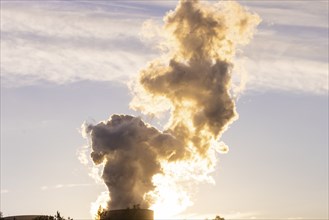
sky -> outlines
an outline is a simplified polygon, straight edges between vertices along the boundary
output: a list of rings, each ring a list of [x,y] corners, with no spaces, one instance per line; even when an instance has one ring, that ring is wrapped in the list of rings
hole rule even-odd
[[[157,32],[148,37],[143,32],[149,23],[160,24],[166,12],[175,8],[177,1],[5,1],[1,0],[1,210],[4,215],[39,214],[55,214],[58,209],[63,215],[79,219],[90,219],[90,205],[106,188],[89,176],[89,169],[78,160],[78,151],[87,144],[80,134],[81,124],[85,121],[93,123],[108,119],[112,114],[132,114],[140,117],[157,127],[162,127],[164,122],[151,118],[129,108],[132,94],[127,85],[147,63],[162,54],[156,46],[160,38]],[[240,48],[236,59],[239,64],[233,73],[239,76],[241,72],[246,82],[245,88],[236,101],[239,117],[224,134],[222,139],[229,147],[229,153],[218,155],[219,161],[213,175],[216,184],[201,183],[192,196],[193,204],[175,218],[212,218],[219,214],[228,219],[328,219],[328,32],[328,1],[282,1],[238,1],[251,11],[258,13],[262,20],[250,44]]]

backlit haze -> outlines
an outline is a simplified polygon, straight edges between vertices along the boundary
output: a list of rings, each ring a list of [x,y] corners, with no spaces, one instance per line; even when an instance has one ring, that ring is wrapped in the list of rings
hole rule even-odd
[[[79,219],[90,219],[101,204],[104,208],[126,208],[140,202],[142,208],[154,208],[156,218],[213,218],[217,215],[238,219],[328,219],[328,1],[240,1],[236,2],[170,1],[1,1],[1,210],[4,215],[41,214],[53,215],[58,210],[64,215]]]

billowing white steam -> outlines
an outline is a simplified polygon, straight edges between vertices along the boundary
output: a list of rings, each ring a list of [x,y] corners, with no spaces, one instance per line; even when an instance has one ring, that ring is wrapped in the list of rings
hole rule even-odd
[[[163,133],[152,127],[146,124],[139,118],[126,115],[113,115],[109,121],[100,123],[95,126],[89,125],[86,129],[87,133],[91,133],[92,147],[91,157],[96,165],[105,162],[103,174],[103,179],[111,194],[111,199],[109,205],[110,209],[117,209],[130,207],[139,203],[144,207],[150,206],[150,201],[144,200],[144,195],[155,188],[151,178],[156,174],[162,172],[160,161],[162,160],[169,161],[183,157],[179,154],[182,154],[182,143],[169,133]]]
[[[166,45],[169,50],[166,58],[154,60],[148,66],[140,72],[137,84],[134,88],[135,97],[130,105],[135,109],[147,113],[170,110],[170,119],[164,130],[160,131],[144,122],[139,118],[126,115],[112,115],[108,121],[86,126],[85,132],[90,135],[92,152],[91,157],[95,165],[104,164],[103,179],[109,190],[110,196],[108,209],[115,209],[126,208],[135,204],[139,204],[145,208],[151,207],[155,208],[172,204],[181,206],[179,211],[189,204],[189,183],[195,181],[210,180],[208,175],[214,168],[216,160],[215,152],[228,150],[219,141],[220,136],[230,123],[237,118],[234,101],[230,95],[231,87],[231,74],[233,66],[232,59],[235,53],[236,46],[248,43],[255,28],[261,20],[258,16],[247,11],[237,3],[229,1],[225,1],[215,4],[189,0],[182,0],[174,11],[169,12],[165,18],[164,28],[168,37]]]

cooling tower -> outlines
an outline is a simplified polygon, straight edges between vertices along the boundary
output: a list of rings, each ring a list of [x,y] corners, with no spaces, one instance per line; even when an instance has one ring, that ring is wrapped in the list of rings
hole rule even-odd
[[[146,209],[123,209],[119,210],[111,210],[106,213],[106,218],[105,216],[104,220],[154,220],[154,214],[152,210]]]

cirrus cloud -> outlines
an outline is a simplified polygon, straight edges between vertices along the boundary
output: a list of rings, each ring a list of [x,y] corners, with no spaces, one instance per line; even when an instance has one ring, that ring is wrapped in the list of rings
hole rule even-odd
[[[153,45],[140,39],[143,23],[150,18],[160,24],[163,12],[174,6],[176,2],[160,1],[147,3],[143,2],[72,1],[58,2],[49,1],[43,2],[38,1],[16,2],[1,2],[1,71],[2,85],[7,87],[33,85],[46,82],[62,84],[83,80],[100,81],[126,81],[132,77],[136,76],[138,71],[150,60],[157,56],[160,52],[155,50]],[[259,1],[242,1],[240,2],[261,15],[263,21],[255,38],[251,45],[244,49],[245,53],[240,55],[240,59],[245,63],[247,75],[247,90],[255,92],[278,91],[298,92],[324,95],[328,94],[328,24],[327,1],[318,1],[316,5],[308,1],[303,2]],[[161,30],[152,37],[161,40]]]

